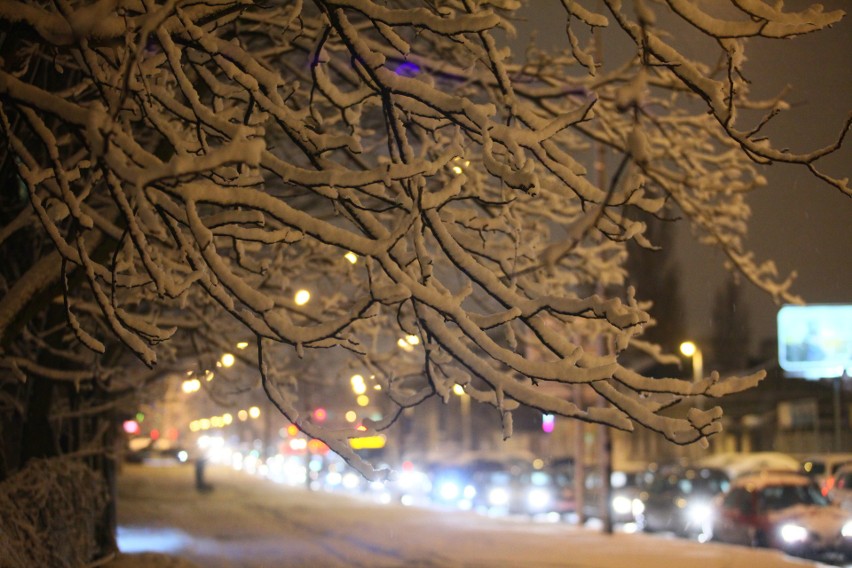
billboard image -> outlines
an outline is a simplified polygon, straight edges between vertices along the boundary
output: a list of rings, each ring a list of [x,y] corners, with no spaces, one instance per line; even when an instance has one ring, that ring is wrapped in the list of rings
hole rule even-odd
[[[841,376],[845,372],[852,374],[852,305],[832,304],[803,305],[785,305],[778,311],[778,342],[780,366],[789,374],[807,378],[829,378]]]

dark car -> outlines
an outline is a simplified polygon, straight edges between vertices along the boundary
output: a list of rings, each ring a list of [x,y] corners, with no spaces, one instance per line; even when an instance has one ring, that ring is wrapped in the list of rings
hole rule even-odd
[[[641,493],[635,509],[637,525],[642,530],[648,532],[669,532],[679,536],[702,539],[707,520],[712,510],[713,499],[728,489],[730,482],[728,475],[721,469],[698,467],[674,467],[662,470],[656,475],[646,490]]]
[[[523,514],[532,516],[554,512],[556,504],[556,490],[552,476],[548,472],[536,469],[525,463],[502,463],[497,467],[477,471],[472,478],[476,493],[473,503],[475,510],[492,514]]]
[[[447,507],[463,509],[470,509],[476,492],[471,480],[472,474],[468,464],[452,462],[448,463],[434,463],[429,466],[427,474],[431,482],[429,489],[429,499],[432,504],[442,507]]]
[[[128,463],[138,463],[151,466],[169,466],[187,463],[189,458],[189,453],[185,450],[181,448],[163,448],[148,447],[128,453],[125,458]]]
[[[727,494],[717,500],[709,527],[709,536],[714,540],[728,543],[775,548],[795,556],[831,562],[852,562],[852,515],[829,503],[813,480],[803,475],[786,472],[765,472],[736,479]]]
[[[616,470],[611,473],[610,480],[610,489],[609,512],[611,520],[614,524],[623,525],[636,522],[637,502],[645,489],[649,486],[649,480],[653,478],[653,474],[647,470]],[[585,493],[584,508],[587,518],[603,518],[602,501],[601,497],[605,489],[601,483],[602,478],[597,470],[586,475],[585,484]]]
[[[616,524],[627,524],[635,521],[634,504],[643,489],[647,487],[654,474],[650,469],[614,470],[611,475],[610,512],[612,522]],[[576,515],[577,499],[575,493],[575,470],[573,458],[562,458],[551,463],[548,470],[553,480],[555,501],[552,509],[570,520]],[[597,469],[592,469],[586,473],[584,480],[583,511],[586,518],[602,518],[601,496],[604,490],[601,481],[602,477]]]

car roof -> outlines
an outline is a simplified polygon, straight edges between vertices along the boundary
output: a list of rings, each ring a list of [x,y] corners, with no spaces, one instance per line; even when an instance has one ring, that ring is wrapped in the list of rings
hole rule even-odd
[[[722,468],[732,479],[766,470],[772,471],[781,470],[795,472],[801,470],[800,462],[788,454],[777,452],[755,452],[751,453],[723,453],[705,457],[697,462],[698,466]]]
[[[740,487],[745,487],[748,491],[759,490],[770,486],[789,485],[810,485],[814,483],[809,477],[800,473],[785,471],[774,471],[770,470],[757,473],[743,475],[735,480],[732,484],[731,488]]]

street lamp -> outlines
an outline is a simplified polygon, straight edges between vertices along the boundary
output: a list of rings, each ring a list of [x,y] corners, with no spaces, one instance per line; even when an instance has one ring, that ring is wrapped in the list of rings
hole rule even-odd
[[[311,297],[310,291],[304,289],[300,289],[295,293],[294,297],[294,301],[298,306],[302,306],[308,303]]]
[[[683,355],[692,359],[693,377],[693,382],[699,382],[703,377],[703,353],[693,341],[687,341],[680,344],[680,350]]]
[[[460,397],[461,407],[462,433],[462,449],[466,451],[471,449],[472,428],[470,408],[470,396],[465,391],[463,386],[456,383],[453,387],[453,393]]]

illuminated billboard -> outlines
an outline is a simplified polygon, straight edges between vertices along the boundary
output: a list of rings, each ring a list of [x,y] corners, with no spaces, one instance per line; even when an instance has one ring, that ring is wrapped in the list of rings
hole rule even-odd
[[[786,305],[779,310],[777,319],[778,333],[779,364],[789,375],[815,379],[842,376],[845,370],[847,374],[852,374],[852,305],[828,304],[806,305]]]

